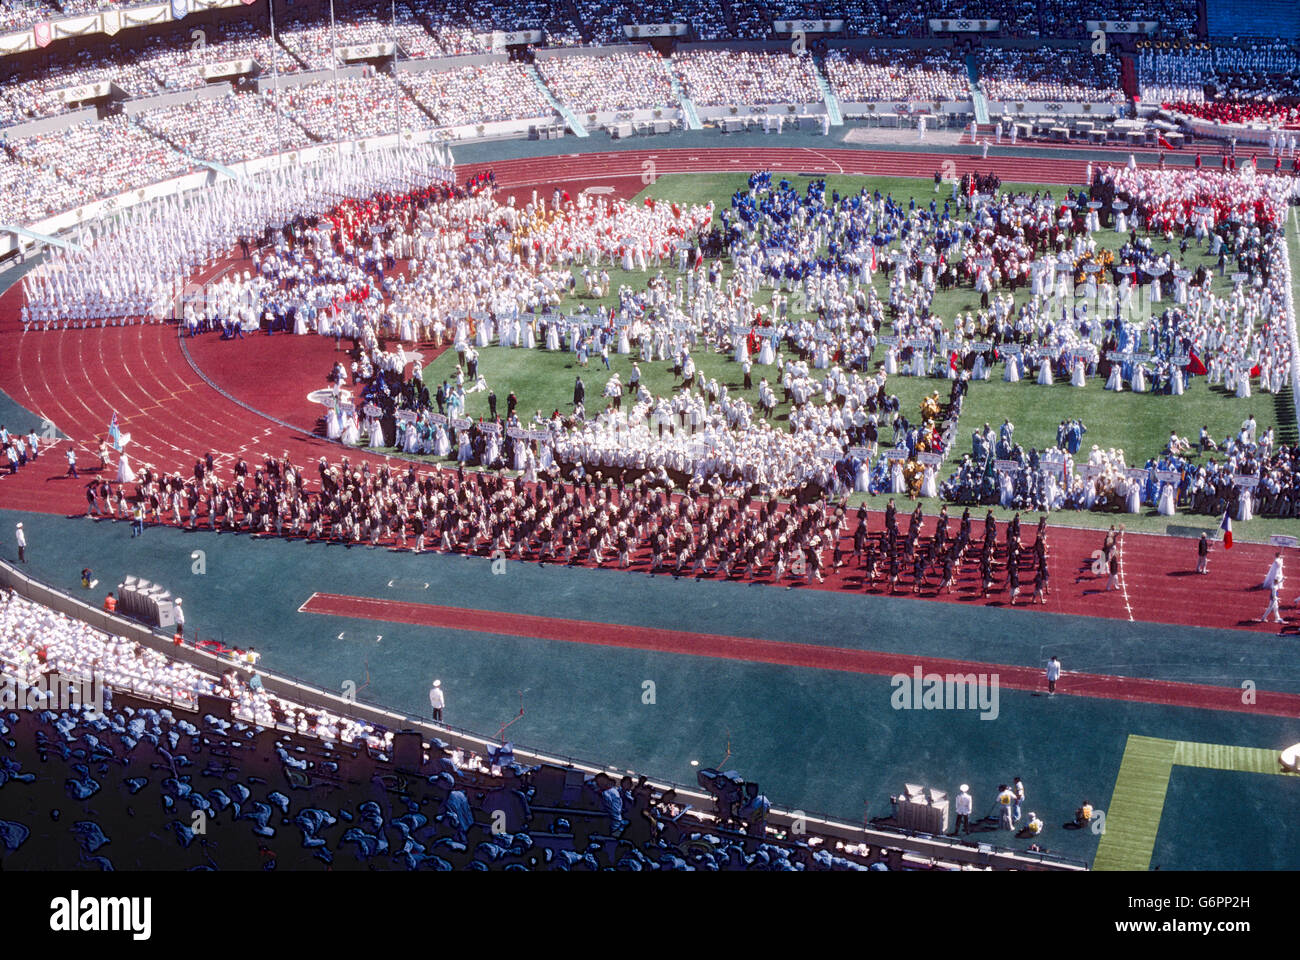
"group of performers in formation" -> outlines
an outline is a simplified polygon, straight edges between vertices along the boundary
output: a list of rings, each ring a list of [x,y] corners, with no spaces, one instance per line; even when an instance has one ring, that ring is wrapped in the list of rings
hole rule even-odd
[[[982,539],[975,540],[970,509],[964,511],[954,530],[945,506],[928,534],[919,503],[902,530],[893,499],[885,510],[883,530],[871,531],[868,510],[832,502],[812,487],[801,488],[791,502],[762,497],[752,487],[735,500],[724,497],[720,483],[691,481],[682,495],[650,476],[628,479],[622,469],[564,484],[557,466],[533,484],[498,475],[466,471],[402,469],[321,458],[314,471],[294,465],[287,456],[265,457],[259,466],[236,462],[231,482],[219,478],[212,453],[195,463],[191,477],[139,469],[135,496],[104,478],[86,484],[87,516],[224,532],[540,561],[640,569],[646,572],[782,583],[836,578],[846,588],[924,591],[951,593],[966,565],[980,574],[971,588],[988,597],[1004,568],[1009,602],[1017,602],[1023,579],[1034,579],[1033,601],[1044,602],[1050,587],[1045,516],[1031,545],[1022,545],[1019,514],[1005,527],[1002,547],[991,510],[985,518]]]

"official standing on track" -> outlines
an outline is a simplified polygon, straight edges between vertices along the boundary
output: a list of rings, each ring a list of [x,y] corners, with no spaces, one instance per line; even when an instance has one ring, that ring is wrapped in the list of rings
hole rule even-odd
[[[1056,684],[1061,675],[1061,665],[1057,657],[1054,655],[1049,659],[1046,671],[1046,677],[1048,685],[1049,695],[1054,695]]]

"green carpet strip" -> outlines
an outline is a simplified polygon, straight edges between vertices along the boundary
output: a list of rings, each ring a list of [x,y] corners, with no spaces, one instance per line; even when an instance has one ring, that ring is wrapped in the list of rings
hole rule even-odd
[[[1169,740],[1129,735],[1122,761],[1093,866],[1097,870],[1148,870],[1153,852],[1172,768],[1178,766],[1272,775],[1295,776],[1280,769],[1276,749]]]
[[[1104,828],[1093,865],[1094,870],[1148,870],[1162,814],[1169,780],[1179,745],[1177,741],[1129,735],[1109,807],[1105,813]]]

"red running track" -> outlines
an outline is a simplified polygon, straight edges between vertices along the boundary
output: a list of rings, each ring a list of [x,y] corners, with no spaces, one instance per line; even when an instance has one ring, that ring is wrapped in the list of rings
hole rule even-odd
[[[17,318],[22,294],[19,284],[0,295],[0,386],[26,408],[52,420],[71,439],[47,448],[41,459],[13,476],[0,473],[0,507],[76,515],[85,511],[83,483],[63,476],[66,444],[75,447],[83,476],[93,476],[98,445],[114,412],[133,441],[128,450],[133,463],[189,473],[196,459],[211,449],[223,474],[240,458],[287,452],[299,464],[322,457],[381,462],[389,458],[334,444],[292,428],[311,430],[316,421],[305,394],[321,385],[332,361],[333,345],[317,337],[263,338],[222,342],[210,335],[193,344],[194,355],[220,388],[248,405],[251,410],[213,388],[190,367],[171,324],[24,333]],[[1059,613],[1187,625],[1276,631],[1251,622],[1265,607],[1265,596],[1253,591],[1272,557],[1271,547],[1241,544],[1229,553],[1215,549],[1210,577],[1191,576],[1195,541],[1129,534],[1125,539],[1123,590],[1104,594],[1090,577],[1076,584],[1076,572],[1101,541],[1100,532],[1052,527],[1052,591],[1043,610]],[[493,167],[501,188],[616,183],[620,194],[638,182],[650,160],[656,174],[768,168],[795,171],[870,173],[926,177],[944,160],[954,159],[960,170],[995,171],[1006,180],[1078,182],[1086,162],[1043,158],[978,158],[861,150],[753,149],[632,151],[505,161]],[[968,570],[955,593],[936,598],[945,602],[1003,604],[1003,593],[981,601]],[[806,585],[813,589],[862,590],[856,568],[830,572],[826,585]],[[229,260],[200,272],[200,282],[226,268]],[[641,554],[632,569],[647,570],[648,556]]]
[[[997,676],[999,688],[1045,693],[1045,677],[1042,670],[1020,666],[882,652],[547,617],[316,592],[299,608],[300,612],[474,632],[808,668],[884,676],[924,674]],[[1256,703],[1243,704],[1241,689],[1152,679],[1066,672],[1058,683],[1058,692],[1075,696],[1286,717],[1300,716],[1300,695],[1258,690]]]

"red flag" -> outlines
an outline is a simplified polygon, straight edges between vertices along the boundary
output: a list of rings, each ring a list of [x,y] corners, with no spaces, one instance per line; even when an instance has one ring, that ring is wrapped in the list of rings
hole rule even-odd
[[[1256,365],[1252,367],[1249,375],[1253,378],[1260,376],[1260,367],[1257,363]]]
[[[1195,352],[1189,352],[1189,363],[1185,369],[1189,372],[1195,375],[1206,375],[1208,372],[1204,364]]]
[[[1167,149],[1175,149],[1163,136],[1159,135],[1157,137],[1159,145]]]

